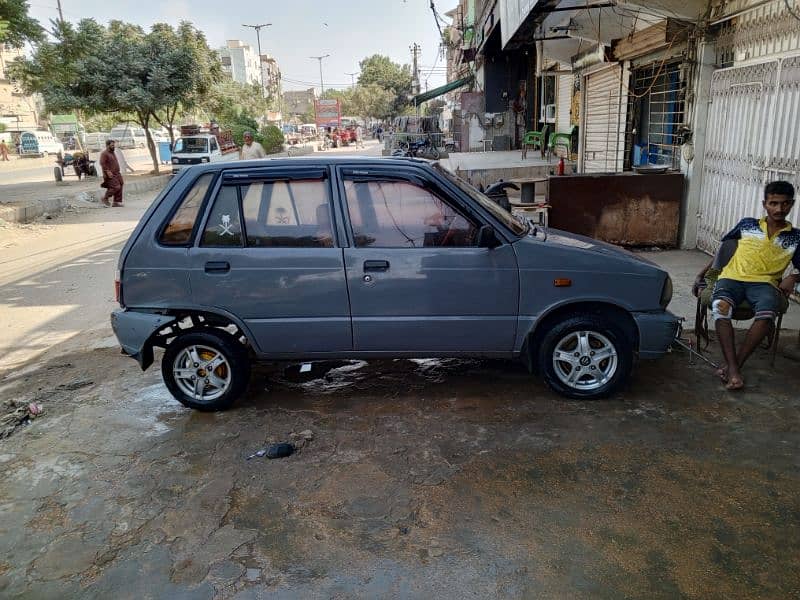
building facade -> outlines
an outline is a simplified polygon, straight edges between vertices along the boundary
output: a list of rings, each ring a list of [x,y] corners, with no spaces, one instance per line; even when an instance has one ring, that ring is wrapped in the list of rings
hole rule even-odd
[[[283,111],[285,115],[297,115],[314,114],[314,105],[316,98],[316,93],[315,88],[310,88],[306,90],[289,91],[283,92]]]
[[[26,130],[36,130],[39,126],[40,108],[38,98],[34,96],[26,96],[14,82],[10,80],[8,73],[8,67],[13,60],[23,56],[23,51],[0,43],[0,120],[6,127],[6,132],[18,132]]]
[[[800,186],[800,1],[794,0],[661,0],[657,5],[637,0],[579,5],[569,0],[499,0],[487,3],[480,0],[462,0],[452,16],[460,38],[447,67],[455,73],[466,64],[475,75],[475,93],[483,97],[483,105],[473,103],[473,126],[464,130],[480,138],[490,137],[489,116],[504,108],[502,103],[516,88],[520,101],[505,116],[519,121],[521,103],[523,130],[572,133],[578,173],[616,173],[653,167],[684,175],[679,245],[714,252],[722,235],[743,217],[760,215],[763,186],[771,180],[786,179]],[[483,115],[482,131],[475,127]],[[798,220],[797,207],[790,218]]]
[[[258,54],[251,46],[239,40],[227,40],[225,47],[221,48],[218,52],[222,66],[222,70],[229,75],[235,81],[244,84],[256,84],[260,85],[261,79],[261,66]]]
[[[264,94],[269,97],[280,98],[281,94],[281,73],[276,60],[272,56],[265,54],[261,54],[260,61],[261,75],[264,88]]]

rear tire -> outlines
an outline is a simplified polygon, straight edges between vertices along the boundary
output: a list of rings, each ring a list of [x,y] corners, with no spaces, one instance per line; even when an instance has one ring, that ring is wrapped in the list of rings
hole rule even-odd
[[[633,342],[625,333],[624,329],[610,317],[593,314],[578,314],[554,324],[543,335],[538,346],[537,367],[545,382],[553,391],[568,398],[592,400],[608,397],[621,389],[628,380],[633,364]]]
[[[206,412],[227,410],[247,389],[250,373],[250,361],[246,348],[229,333],[216,329],[181,334],[167,346],[161,365],[163,381],[172,395],[182,404],[193,409]]]

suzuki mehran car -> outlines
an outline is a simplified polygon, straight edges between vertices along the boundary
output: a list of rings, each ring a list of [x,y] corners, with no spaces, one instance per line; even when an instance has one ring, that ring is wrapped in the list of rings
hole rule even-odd
[[[165,385],[180,403],[199,410],[224,410],[246,391],[252,360],[295,361],[413,357],[484,357],[522,360],[555,391],[570,398],[595,399],[615,393],[630,376],[635,359],[656,359],[668,350],[679,323],[667,309],[673,287],[666,272],[628,252],[588,238],[534,226],[507,213],[480,192],[439,165],[411,158],[291,158],[198,165],[181,171],[151,205],[126,244],[119,259],[117,294],[121,308],[112,314],[112,326],[123,349],[145,369],[154,361],[154,347],[165,348],[161,365]]]

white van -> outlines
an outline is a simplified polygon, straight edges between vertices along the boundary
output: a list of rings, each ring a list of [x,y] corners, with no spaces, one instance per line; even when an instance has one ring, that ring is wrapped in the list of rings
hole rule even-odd
[[[35,130],[37,131],[25,131],[20,134],[20,153],[23,155],[41,155],[56,154],[64,152],[63,144],[54,136],[48,131]]]
[[[84,144],[85,148],[90,151],[101,151],[105,150],[106,140],[112,136],[107,132],[93,132],[85,134]]]
[[[135,148],[144,148],[147,143],[144,129],[133,124],[119,124],[114,126],[109,134],[109,138],[116,140],[116,145],[124,149]]]

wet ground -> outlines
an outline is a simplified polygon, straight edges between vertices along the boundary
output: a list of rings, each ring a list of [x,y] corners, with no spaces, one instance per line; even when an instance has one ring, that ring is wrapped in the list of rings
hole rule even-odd
[[[468,361],[397,361],[316,365],[309,375],[292,368],[258,367],[246,399],[224,414],[203,414],[180,407],[162,387],[157,367],[142,375],[133,362],[102,342],[97,349],[52,358],[0,381],[0,397],[41,401],[47,413],[0,442],[0,598],[241,598],[788,598],[800,595],[800,397],[797,393],[797,364],[779,356],[777,374],[770,371],[763,352],[748,369],[748,390],[737,394],[725,392],[703,365],[690,365],[682,354],[639,366],[629,391],[609,401],[578,402],[559,399],[515,363]],[[314,436],[297,454],[278,460],[245,457],[272,441],[283,441],[306,429]]]

